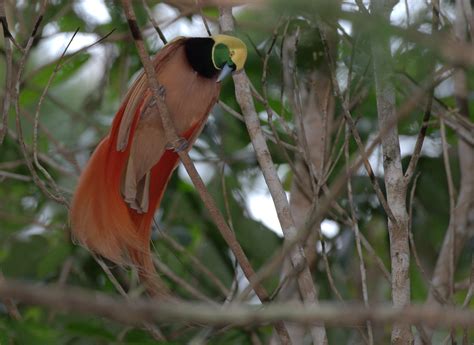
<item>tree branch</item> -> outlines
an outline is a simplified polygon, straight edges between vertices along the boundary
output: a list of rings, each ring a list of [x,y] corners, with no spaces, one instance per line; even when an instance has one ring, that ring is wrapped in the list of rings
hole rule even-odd
[[[261,128],[258,116],[256,112],[248,78],[244,71],[233,75],[236,98],[242,110],[249,135],[265,180],[271,194],[285,238],[289,240],[294,239],[297,234],[297,230],[294,224],[289,204],[284,190],[273,163],[271,155]],[[290,256],[292,264],[300,273],[297,278],[299,288],[304,302],[309,305],[313,305],[317,303],[317,294],[309,268],[301,245],[297,245],[290,251]],[[231,8],[226,8],[220,7],[219,23],[221,27],[221,31],[226,32],[234,30],[234,23]],[[311,331],[314,344],[326,344],[327,342],[325,330],[323,324],[316,327],[312,327]]]
[[[0,129],[0,145],[2,144],[4,139],[7,132],[8,122],[8,115],[10,108],[10,104],[11,98],[13,91],[13,62],[12,55],[11,40],[13,40],[11,33],[9,30],[5,10],[5,0],[0,0],[0,20],[2,24],[4,41],[5,57],[6,63],[5,70],[5,91],[3,101],[3,106],[1,118]]]
[[[407,189],[403,173],[399,139],[397,126],[395,124],[382,139],[384,178],[388,203],[395,219],[389,218],[388,223],[390,246],[392,277],[392,297],[393,305],[398,308],[410,305],[410,279],[409,275],[410,257],[407,207],[406,203]],[[395,90],[390,79],[393,72],[391,68],[391,57],[389,39],[381,39],[380,41],[372,40],[372,50],[379,125],[383,128],[389,123],[396,119]],[[404,344],[408,345],[413,343],[413,335],[410,328],[405,324],[395,324],[392,329],[391,343],[399,345]],[[388,0],[376,0],[371,3],[373,12],[389,21],[390,14],[395,2]]]
[[[347,326],[362,325],[368,321],[379,324],[390,324],[396,322],[407,324],[423,324],[435,327],[450,327],[455,326],[474,327],[474,311],[457,308],[434,306],[412,306],[404,308],[395,308],[384,305],[368,308],[360,304],[347,304],[343,307],[338,303],[322,303],[317,306],[302,305],[298,303],[274,303],[263,306],[256,306],[237,304],[231,304],[224,307],[208,304],[184,302],[160,302],[147,299],[118,298],[102,293],[92,292],[78,288],[50,285],[43,286],[35,284],[28,284],[10,280],[0,280],[0,299],[13,299],[20,303],[37,305],[64,312],[99,316],[125,324],[139,325],[145,322],[154,322],[166,324],[173,323],[195,323],[211,325],[230,325],[234,327],[272,323],[285,320],[305,324],[311,324],[321,322],[336,326]]]

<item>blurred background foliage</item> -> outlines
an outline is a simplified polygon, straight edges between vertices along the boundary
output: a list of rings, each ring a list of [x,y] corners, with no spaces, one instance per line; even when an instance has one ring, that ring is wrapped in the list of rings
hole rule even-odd
[[[67,59],[52,83],[40,110],[40,132],[38,146],[41,161],[57,183],[66,199],[70,199],[81,168],[98,142],[105,134],[129,84],[141,67],[119,2],[50,0],[21,80],[20,109],[21,123],[26,144],[32,147],[33,121],[39,99],[61,54],[74,31],[80,29],[66,54]],[[283,94],[281,47],[285,34],[299,29],[296,73],[303,81],[309,71],[326,62],[316,20],[322,19],[338,31],[337,75],[342,84],[350,67],[354,77],[349,86],[351,94],[363,94],[352,113],[365,143],[378,131],[375,95],[368,37],[393,35],[394,29],[387,23],[359,18],[355,3],[345,2],[341,8],[336,1],[274,0],[263,5],[239,7],[235,13],[239,36],[248,44],[250,56],[245,69],[257,91],[262,94],[263,61],[276,31],[275,46],[269,57],[267,78],[268,102],[293,129],[294,118]],[[9,115],[9,131],[0,150],[0,269],[5,277],[30,281],[38,284],[60,282],[115,294],[116,290],[102,269],[86,250],[72,243],[69,236],[67,208],[48,199],[33,182],[18,143],[13,106]],[[274,213],[244,123],[217,105],[191,154],[221,210],[231,225],[254,267],[258,269],[282,244],[281,230],[274,220]],[[223,302],[226,296],[209,278],[195,269],[190,255],[196,257],[231,290],[236,274],[240,290],[246,283],[183,169],[171,179],[156,219],[153,240],[156,254],[174,273],[213,300]],[[126,327],[99,318],[58,314],[33,306],[20,306],[22,321],[12,321],[0,303],[0,344],[156,344],[146,330]],[[428,132],[427,153],[422,156],[417,169],[420,173],[413,203],[412,227],[421,263],[430,276],[449,222],[449,196],[441,152],[438,119],[433,117]],[[345,300],[361,300],[359,265],[352,231],[346,220],[328,215],[323,231],[325,246],[335,283]],[[391,266],[385,215],[365,173],[353,177],[355,202],[360,228],[386,266]],[[404,39],[392,38],[392,47],[398,105],[410,96],[401,80],[405,74],[419,84],[429,77],[431,63],[444,64],[437,52]],[[169,41],[178,35],[207,35],[193,1],[147,1]],[[22,46],[32,32],[39,1],[14,1],[5,1],[10,30]],[[390,287],[370,255],[366,255],[370,302],[390,301]],[[270,338],[272,328],[217,331],[209,343],[251,344],[251,330],[263,340]],[[405,136],[404,164],[410,159],[409,140],[417,136],[423,113],[418,108],[399,123],[400,134]],[[431,12],[424,1],[410,1],[410,30],[421,30],[431,24]],[[162,46],[140,1],[134,7],[152,53]],[[330,288],[323,261],[317,258],[312,269],[322,300],[337,300]],[[270,143],[271,153],[288,193],[293,175],[280,146]],[[173,343],[185,343],[199,332],[192,327],[165,325],[162,330]],[[412,301],[420,304],[427,299],[428,287],[416,266],[412,264]],[[469,274],[474,242],[472,236],[464,248],[456,273],[456,282],[463,282]],[[357,332],[352,329],[328,329],[330,344],[359,343]],[[115,276],[133,294],[141,294],[134,273],[109,264]],[[448,128],[449,151],[455,184],[459,182],[456,133]],[[437,101],[446,106],[454,106],[452,81],[449,77],[436,91]],[[226,80],[221,93],[221,101],[239,112],[231,80]],[[218,32],[216,6],[209,5],[202,9],[214,33]],[[392,26],[406,27],[402,0],[392,14]],[[164,275],[167,284],[182,298],[195,299],[183,286]],[[272,132],[263,103],[256,102],[264,131]],[[346,168],[342,158],[329,177],[329,183]],[[332,147],[338,152],[343,144],[343,136],[337,138],[334,124]],[[277,273],[264,283],[271,292],[277,287],[279,277]],[[378,343],[386,343],[389,334],[380,329],[377,334]],[[294,145],[292,139],[276,124],[282,140]],[[334,123],[341,120],[341,106],[337,100]],[[5,80],[5,59],[0,59],[0,79]],[[338,201],[348,211],[347,195],[343,192]],[[456,290],[455,300],[462,301],[467,290]],[[97,44],[79,51],[112,31],[111,35]],[[451,3],[442,3],[445,13],[453,12]],[[18,50],[13,48],[14,67],[20,57]],[[468,74],[471,91],[474,84],[472,69]],[[381,169],[381,160],[375,156],[371,162]],[[350,142],[350,153],[356,155],[356,144]],[[315,252],[322,254],[319,241]],[[443,29],[449,30],[451,25],[447,21]],[[5,55],[3,39],[0,49]],[[183,248],[178,251],[174,241]],[[472,95],[469,106],[474,107]]]

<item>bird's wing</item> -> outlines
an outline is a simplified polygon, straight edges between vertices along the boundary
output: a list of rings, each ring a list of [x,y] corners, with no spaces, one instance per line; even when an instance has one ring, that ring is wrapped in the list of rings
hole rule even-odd
[[[139,110],[139,120],[134,132],[130,153],[126,167],[124,172],[121,190],[123,197],[130,207],[140,213],[144,213],[148,211],[149,203],[150,175],[150,171],[153,166],[158,163],[164,152],[167,141],[160,117],[155,107],[150,106],[148,101]]]
[[[123,114],[119,120],[119,124],[116,136],[117,134],[116,147],[117,151],[123,151],[128,147],[132,125],[137,118],[143,112],[145,104],[149,104],[152,98],[151,92],[148,88],[147,78],[143,70],[132,85],[127,94],[123,103],[124,109]],[[160,50],[153,60],[154,67],[157,74],[162,70],[168,60],[172,58],[178,48],[182,46],[185,38],[180,38],[168,44]]]
[[[131,149],[123,179],[121,192],[125,200],[131,208],[140,213],[146,213],[150,208],[154,209],[155,205],[150,204],[150,190],[155,191],[149,186],[154,177],[150,177],[151,169],[158,164],[162,171],[158,178],[164,181],[162,188],[164,189],[169,178],[177,163],[178,155],[166,155],[166,160],[162,158],[165,152],[167,142],[160,115],[154,101],[150,95],[150,90],[145,90],[145,102],[135,109],[139,114],[139,119],[134,131]],[[164,63],[163,67],[157,73],[158,80],[165,87],[166,93],[165,101],[171,118],[179,136],[184,137],[192,144],[202,129],[211,108],[216,103],[221,85],[214,80],[201,77],[190,67],[186,57],[184,47],[176,49],[173,58]]]

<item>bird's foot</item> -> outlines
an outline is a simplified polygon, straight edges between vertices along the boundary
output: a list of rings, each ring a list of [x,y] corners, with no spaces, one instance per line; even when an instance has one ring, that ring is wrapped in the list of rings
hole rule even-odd
[[[173,142],[166,145],[166,149],[171,150],[172,150],[177,153],[181,152],[185,150],[189,147],[189,143],[188,142],[185,138],[181,137],[179,138]]]

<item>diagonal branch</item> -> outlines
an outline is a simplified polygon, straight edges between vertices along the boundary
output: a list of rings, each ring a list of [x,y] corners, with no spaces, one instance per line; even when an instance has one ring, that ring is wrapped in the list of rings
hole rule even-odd
[[[122,2],[131,32],[144,69],[148,82],[150,88],[157,105],[159,115],[162,121],[166,137],[169,143],[174,147],[179,143],[179,138],[175,129],[166,105],[164,101],[165,93],[163,86],[159,84],[148,54],[146,50],[140,30],[136,21],[136,17],[130,0],[123,0]],[[203,182],[187,152],[182,150],[176,150],[191,179],[206,207],[210,215],[238,262],[248,280],[254,278],[255,272],[238,241],[234,233],[229,227]],[[263,285],[259,284],[254,287],[254,291],[262,302],[268,301],[268,294]],[[276,325],[283,343],[287,344],[287,331],[281,326]]]
[[[244,71],[233,75],[236,98],[242,110],[247,128],[260,166],[274,203],[281,226],[286,240],[291,240],[297,237],[297,230],[294,224],[289,204],[284,190],[273,163],[271,155],[261,128],[258,116],[256,112],[249,81]],[[293,267],[300,272],[297,278],[298,285],[304,302],[309,305],[313,305],[317,303],[317,292],[302,247],[298,244],[290,251],[290,257]],[[234,21],[231,8],[220,7],[219,12],[219,23],[223,32],[234,31]],[[319,324],[311,328],[313,344],[327,344],[326,332],[323,324]]]

